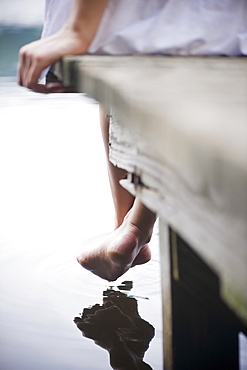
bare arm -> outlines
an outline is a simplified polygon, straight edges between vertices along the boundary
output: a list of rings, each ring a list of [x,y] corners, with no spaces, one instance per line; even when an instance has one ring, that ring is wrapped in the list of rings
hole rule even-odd
[[[74,0],[74,2],[71,13],[68,20],[62,29],[55,34],[47,38],[33,42],[21,48],[19,54],[19,61],[18,82],[20,85],[39,92],[48,92],[63,91],[62,87],[56,84],[53,84],[46,86],[38,84],[38,80],[41,73],[44,69],[66,55],[75,55],[82,54],[86,52],[95,35],[101,19],[109,0]]]

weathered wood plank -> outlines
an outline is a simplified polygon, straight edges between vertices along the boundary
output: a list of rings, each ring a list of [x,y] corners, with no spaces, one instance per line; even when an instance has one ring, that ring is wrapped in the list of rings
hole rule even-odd
[[[64,62],[64,76],[66,84],[74,86],[77,91],[86,93],[107,106],[113,107],[113,119],[111,135],[111,158],[112,162],[134,174],[135,184],[128,180],[122,183],[129,190],[138,195],[147,206],[154,210],[185,239],[218,276],[220,296],[243,321],[247,324],[247,250],[246,246],[247,234],[247,67],[246,58],[184,58],[162,57],[99,57],[86,56],[67,58]]]

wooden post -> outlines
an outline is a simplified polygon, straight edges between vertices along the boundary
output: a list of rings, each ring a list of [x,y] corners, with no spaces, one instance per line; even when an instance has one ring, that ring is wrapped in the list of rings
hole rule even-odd
[[[219,295],[219,280],[217,276],[192,250],[189,245],[172,230],[161,220],[160,236],[161,250],[161,262],[163,290],[164,346],[164,369],[169,370],[199,370],[214,370],[225,369],[234,370],[239,368],[238,351],[238,333],[240,326],[235,317],[222,302]]]
[[[169,228],[166,222],[160,218],[159,223],[160,254],[161,272],[162,294],[163,323],[163,354],[164,358],[163,361],[165,370],[172,370],[173,368],[173,324],[172,320],[173,318],[172,291],[172,271],[170,250],[169,233]]]

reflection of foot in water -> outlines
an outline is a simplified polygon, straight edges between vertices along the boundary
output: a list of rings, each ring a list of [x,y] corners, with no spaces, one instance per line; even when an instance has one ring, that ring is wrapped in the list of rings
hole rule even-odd
[[[150,369],[152,368],[142,360],[144,355],[149,346],[149,344],[154,335],[154,327],[141,318],[138,312],[137,303],[137,299],[129,297],[125,294],[119,291],[114,290],[111,288],[103,292],[103,305],[96,304],[89,308],[84,309],[81,317],[77,317],[73,320],[84,336],[94,340],[96,344],[107,350],[110,356],[110,364],[113,369],[123,370]],[[131,282],[125,282],[124,286]]]

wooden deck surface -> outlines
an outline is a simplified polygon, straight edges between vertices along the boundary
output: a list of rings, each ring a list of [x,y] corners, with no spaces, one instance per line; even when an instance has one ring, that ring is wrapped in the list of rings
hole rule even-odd
[[[192,251],[210,270],[217,279],[217,289],[219,298],[236,316],[246,328],[247,320],[247,163],[247,58],[217,58],[149,57],[141,56],[131,57],[83,56],[65,58],[63,62],[63,80],[65,84],[87,94],[112,109],[112,120],[110,137],[111,161],[118,166],[126,169],[130,174],[128,179],[123,181],[123,185],[159,215],[161,228],[169,228],[176,232],[190,247]],[[161,263],[166,268],[167,251],[163,250],[161,241]],[[161,240],[167,239],[167,230],[161,230]],[[203,295],[203,286],[199,282],[197,295]],[[191,280],[197,281],[197,274],[192,275]]]

